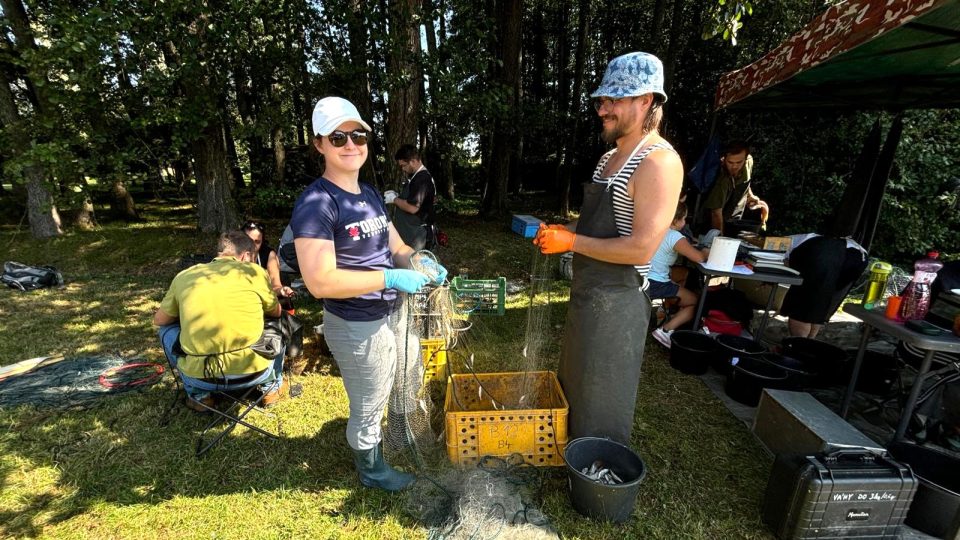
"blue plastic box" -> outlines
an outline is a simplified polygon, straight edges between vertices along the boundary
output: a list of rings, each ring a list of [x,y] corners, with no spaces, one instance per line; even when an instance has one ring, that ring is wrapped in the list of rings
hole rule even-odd
[[[513,215],[511,229],[515,233],[519,234],[525,238],[532,238],[535,236],[539,226],[544,221],[529,215]]]

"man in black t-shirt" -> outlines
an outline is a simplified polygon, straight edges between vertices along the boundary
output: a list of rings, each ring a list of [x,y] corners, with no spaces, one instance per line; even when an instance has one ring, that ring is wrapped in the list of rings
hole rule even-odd
[[[385,193],[385,203],[394,205],[396,209],[393,216],[393,224],[405,243],[417,250],[432,248],[434,241],[432,226],[434,222],[434,205],[436,194],[436,188],[431,174],[422,163],[419,153],[415,146],[408,144],[400,147],[395,154],[395,159],[398,165],[408,177],[408,181],[403,187],[399,195],[389,192]]]

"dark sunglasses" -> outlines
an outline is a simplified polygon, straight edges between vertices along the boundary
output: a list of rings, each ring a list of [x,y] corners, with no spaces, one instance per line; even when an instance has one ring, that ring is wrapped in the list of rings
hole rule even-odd
[[[242,230],[253,230],[255,229],[261,232],[265,231],[264,230],[264,226],[256,222],[251,221],[246,223],[242,226]]]
[[[348,136],[352,140],[355,145],[360,146],[366,145],[369,137],[369,132],[362,130],[354,130],[348,133],[340,130],[335,130],[327,136],[333,146],[339,148],[346,145]]]

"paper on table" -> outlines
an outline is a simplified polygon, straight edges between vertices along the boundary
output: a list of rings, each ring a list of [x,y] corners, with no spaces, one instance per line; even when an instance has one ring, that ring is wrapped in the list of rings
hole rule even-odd
[[[782,253],[774,253],[759,251],[751,251],[750,254],[758,259],[762,259],[778,261],[782,261],[785,259],[785,255]]]
[[[732,269],[722,269],[714,267],[705,262],[706,263],[701,263],[704,268],[710,270],[726,272],[745,275],[751,275],[755,272],[746,266],[742,265],[734,265]]]

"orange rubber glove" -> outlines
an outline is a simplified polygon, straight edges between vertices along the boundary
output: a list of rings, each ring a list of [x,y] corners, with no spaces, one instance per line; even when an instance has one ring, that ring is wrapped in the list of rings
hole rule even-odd
[[[549,230],[566,230],[566,226],[562,224],[552,224],[540,223],[538,227],[538,231],[533,241],[534,245],[539,245],[537,239],[542,231]]]
[[[569,231],[564,227],[554,228],[550,228],[542,225],[537,235],[534,240],[534,244],[539,246],[542,254],[553,254],[564,253],[572,250],[576,239],[576,234]]]
[[[539,243],[541,236],[546,230],[557,227],[557,225],[550,225],[543,223],[539,223],[538,230],[533,240],[533,244],[539,246]]]

